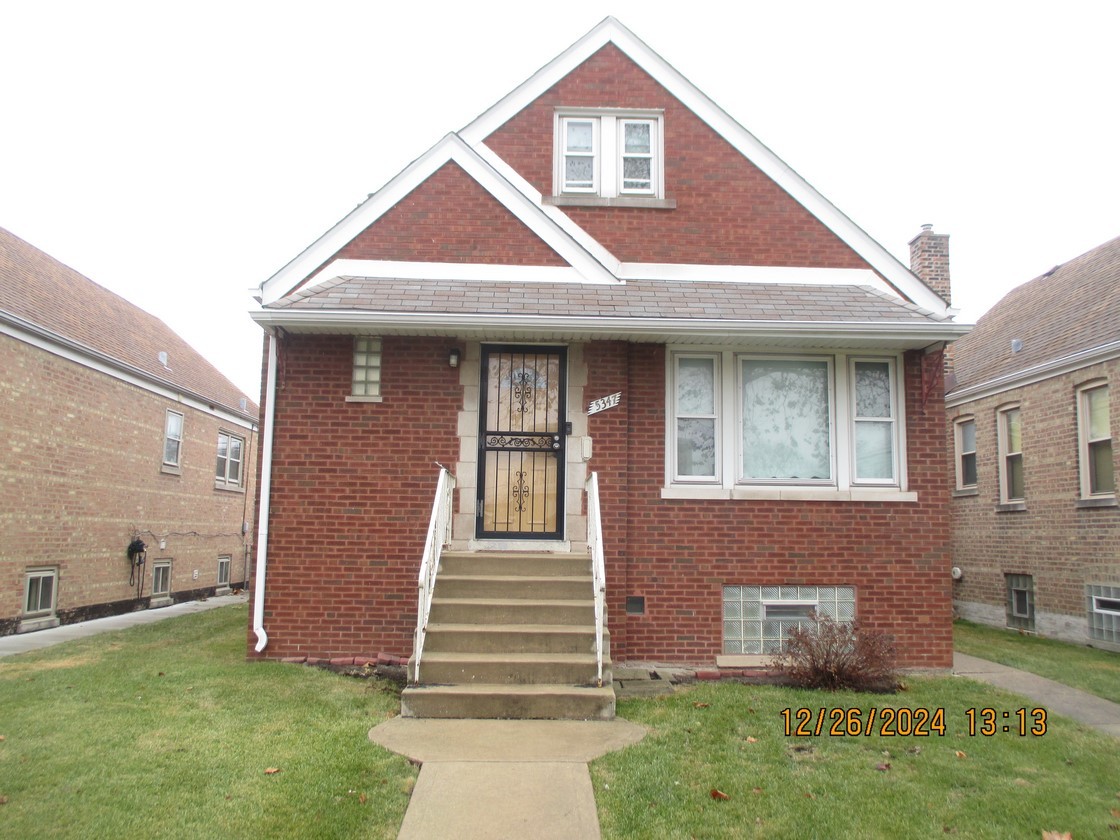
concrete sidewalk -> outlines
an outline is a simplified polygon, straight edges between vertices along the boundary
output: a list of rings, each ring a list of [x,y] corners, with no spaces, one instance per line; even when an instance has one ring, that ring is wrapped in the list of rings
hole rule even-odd
[[[441,720],[396,717],[371,729],[369,736],[374,743],[421,763],[421,769],[397,840],[431,840],[438,837],[460,840],[493,840],[528,837],[538,840],[594,840],[601,836],[587,761],[636,743],[644,737],[646,729],[626,721],[472,720]]]
[[[29,652],[76,639],[84,638],[105,632],[119,630],[152,623],[177,616],[199,612],[233,604],[247,603],[248,594],[214,596],[206,600],[182,602],[164,607],[143,610],[21,634],[0,636],[0,657]]]
[[[1040,676],[954,651],[953,675],[966,677],[1022,695],[1050,712],[1066,716],[1120,739],[1120,705],[1088,693]]]

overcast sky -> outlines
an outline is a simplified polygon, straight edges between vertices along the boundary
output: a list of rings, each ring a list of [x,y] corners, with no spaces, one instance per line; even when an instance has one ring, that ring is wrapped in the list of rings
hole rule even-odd
[[[908,263],[908,242],[925,222],[950,235],[954,302],[972,322],[1011,288],[1120,234],[1120,61],[1117,56],[1120,2],[1094,2],[837,2],[565,2],[553,8],[540,3],[336,2],[69,2],[0,0],[0,225],[167,322],[255,400],[259,392],[260,330],[248,319],[249,289],[266,279],[450,130],[457,131],[611,13],[626,25],[896,256]]]

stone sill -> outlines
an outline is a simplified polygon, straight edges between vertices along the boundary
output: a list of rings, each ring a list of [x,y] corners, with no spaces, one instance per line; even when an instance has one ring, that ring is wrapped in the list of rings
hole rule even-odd
[[[975,497],[979,496],[979,489],[975,487],[971,487],[969,488],[957,489],[952,492],[952,498],[958,498]]]
[[[1075,506],[1080,509],[1109,508],[1115,508],[1119,506],[1115,496],[1102,497],[1080,499],[1076,501]]]
[[[612,197],[608,198],[591,195],[559,195],[555,196],[542,196],[542,203],[547,206],[596,207],[613,207],[654,209],[669,210],[676,209],[677,203],[675,199],[663,199],[628,196]]]
[[[661,499],[704,500],[768,500],[791,501],[858,502],[887,502],[918,503],[918,493],[891,489],[855,488],[844,490],[832,488],[788,487],[737,487],[733,488],[672,486],[661,489]]]
[[[995,509],[996,513],[1004,513],[1025,512],[1027,509],[1025,502],[1012,502],[997,505]]]

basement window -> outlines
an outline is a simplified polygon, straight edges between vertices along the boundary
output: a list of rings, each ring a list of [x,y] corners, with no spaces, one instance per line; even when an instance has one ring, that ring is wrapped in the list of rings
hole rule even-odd
[[[1033,579],[1031,575],[1021,574],[1005,574],[1007,590],[1007,627],[1028,631],[1035,630]]]
[[[818,617],[828,617],[838,622],[852,622],[855,617],[855,588],[850,586],[772,586],[735,585],[723,587],[723,654],[777,654],[783,651],[790,632],[796,628],[813,626]]]
[[[1120,644],[1120,585],[1087,585],[1086,592],[1089,638],[1099,641]]]

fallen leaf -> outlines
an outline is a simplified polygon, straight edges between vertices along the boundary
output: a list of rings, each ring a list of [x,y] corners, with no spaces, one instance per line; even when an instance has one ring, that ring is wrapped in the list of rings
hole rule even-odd
[[[367,798],[366,794],[362,793],[358,797],[360,804],[366,804],[367,800]]]
[[[264,773],[267,775],[274,775],[281,772],[280,768],[270,767],[265,769]]]
[[[1073,840],[1071,832],[1046,831],[1045,829],[1042,833],[1042,840]]]
[[[907,750],[908,753],[915,755],[920,755],[923,749],[919,746],[915,746]]]
[[[755,787],[753,788],[752,789],[752,793],[757,794],[762,794],[764,790],[760,787]]]
[[[713,788],[710,792],[711,798],[715,800],[729,800],[731,796],[721,791]]]
[[[6,796],[0,796],[0,805],[4,805],[8,803],[8,797]]]
[[[753,737],[754,736],[748,736],[745,740],[747,741],[746,742],[751,744],[756,743],[758,739]]]
[[[1120,809],[1114,808],[1110,810],[1111,815],[1115,818],[1120,818]]]
[[[0,742],[2,742],[6,740],[6,737],[2,735],[0,735]]]
[[[166,673],[162,672],[158,672],[158,677],[164,677]]]
[[[817,798],[816,795],[810,792],[804,793],[804,797],[811,800],[815,800]]]
[[[885,772],[891,770],[891,764],[885,762],[877,765],[876,768],[878,771]]]
[[[964,751],[959,750],[955,751],[955,756],[959,759],[964,759],[968,756]]]
[[[709,708],[711,704],[700,702],[695,702],[694,707],[699,709],[702,708]]]

